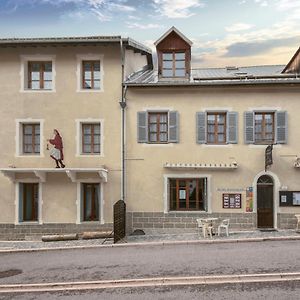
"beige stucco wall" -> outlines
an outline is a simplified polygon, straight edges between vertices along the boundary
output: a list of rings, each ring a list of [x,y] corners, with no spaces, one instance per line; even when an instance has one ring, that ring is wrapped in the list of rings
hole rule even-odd
[[[119,104],[121,97],[121,84],[122,80],[120,46],[117,44],[101,46],[35,47],[0,48],[0,80],[1,86],[0,105],[1,109],[0,126],[0,167],[5,168],[11,165],[21,168],[51,168],[55,166],[54,161],[49,157],[49,153],[46,149],[46,139],[53,137],[53,129],[57,128],[63,137],[65,161],[66,166],[70,168],[92,168],[104,166],[108,169],[108,182],[103,184],[104,214],[104,222],[112,222],[112,206],[120,197],[120,171],[121,167],[120,142],[121,118]],[[43,201],[42,218],[43,222],[76,222],[76,185],[65,175],[48,175],[46,183],[43,183]],[[55,55],[55,78],[56,92],[40,92],[36,91],[20,92],[21,80],[20,72],[21,68],[21,55]],[[43,120],[43,156],[38,157],[16,157],[16,119],[27,119],[27,118]],[[99,156],[81,157],[76,155],[76,119],[103,119],[103,154]],[[77,55],[88,55],[103,55],[103,90],[99,92],[77,92]],[[0,179],[0,204],[1,208],[0,223],[15,223],[15,191],[14,184],[1,174]],[[92,176],[85,175],[87,180]]]
[[[246,206],[246,187],[252,187],[256,175],[264,171],[264,155],[266,146],[244,144],[244,111],[259,109],[286,110],[288,114],[288,144],[274,146],[273,157],[274,163],[270,170],[274,175],[276,187],[287,186],[289,190],[300,190],[300,170],[295,169],[293,165],[297,155],[300,156],[300,143],[299,134],[300,120],[298,114],[300,107],[299,97],[300,89],[292,86],[282,87],[269,86],[271,87],[223,87],[199,88],[195,87],[185,88],[139,88],[129,87],[127,95],[127,158],[127,196],[128,210],[133,211],[160,212],[164,211],[165,188],[164,177],[167,174],[182,176],[207,176],[209,180],[209,198],[212,212],[245,212]],[[238,112],[239,139],[238,144],[222,145],[200,145],[196,143],[196,112],[207,110],[225,110]],[[137,112],[148,110],[175,110],[179,112],[180,142],[176,144],[156,145],[137,143]],[[234,161],[238,162],[238,169],[225,171],[217,170],[185,170],[179,171],[163,168],[164,163],[229,163]],[[242,197],[242,209],[222,209],[222,194],[228,192],[237,192],[241,189]],[[276,212],[300,212],[300,207],[278,208],[278,198],[276,204]]]

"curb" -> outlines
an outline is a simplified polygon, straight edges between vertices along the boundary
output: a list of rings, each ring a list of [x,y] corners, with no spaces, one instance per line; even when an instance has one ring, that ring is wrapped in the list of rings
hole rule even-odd
[[[169,286],[200,285],[234,284],[241,283],[275,282],[300,281],[300,272],[294,273],[277,273],[251,274],[229,275],[211,275],[201,276],[179,277],[157,277],[138,279],[103,280],[99,281],[73,282],[40,283],[28,284],[8,284],[0,285],[0,294],[9,293],[41,292],[65,291],[78,290],[88,290],[120,288],[137,287]]]
[[[277,241],[293,241],[300,240],[300,236],[283,236],[279,237],[274,237],[252,238],[237,239],[219,240],[200,240],[178,241],[169,241],[151,242],[129,243],[118,244],[98,245],[84,245],[76,246],[54,247],[35,248],[15,249],[0,249],[0,254],[11,253],[37,252],[53,251],[66,250],[87,249],[110,248],[136,247],[157,246],[182,245],[187,245],[208,244],[206,245],[215,244],[238,243],[256,242]]]

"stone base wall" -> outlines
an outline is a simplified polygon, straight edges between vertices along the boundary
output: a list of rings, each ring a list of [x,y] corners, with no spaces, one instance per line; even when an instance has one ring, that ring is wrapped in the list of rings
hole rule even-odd
[[[73,234],[77,233],[80,234],[86,231],[108,231],[112,230],[113,224],[100,224],[94,223],[90,224],[86,223],[82,224],[65,223],[58,223],[56,224],[26,224],[22,225],[6,224],[0,224],[0,240],[40,240],[43,235],[64,234]]]
[[[278,214],[278,228],[283,229],[295,229],[297,224],[297,217],[296,219],[295,214],[290,214],[287,213],[283,214]]]
[[[197,226],[196,219],[199,218],[216,217],[220,219],[230,219],[230,230],[253,230],[257,229],[257,213],[213,213],[209,214],[201,213],[190,213],[172,212],[168,213],[152,212],[154,213],[146,212],[129,212],[127,215],[127,234],[129,234],[136,229],[143,229],[147,234],[158,233],[194,233],[198,231]],[[278,214],[278,229],[296,229],[296,219],[294,214]]]
[[[230,228],[240,230],[252,230],[256,228],[256,214],[252,213],[214,213],[210,214],[200,213],[183,213],[171,212],[166,214],[164,213],[155,212],[151,213],[147,212],[131,212],[127,214],[127,233],[131,233],[134,229],[143,229],[147,233],[175,233],[179,232],[194,233],[197,231],[197,226],[196,219],[199,218],[215,217],[221,219],[230,219]]]

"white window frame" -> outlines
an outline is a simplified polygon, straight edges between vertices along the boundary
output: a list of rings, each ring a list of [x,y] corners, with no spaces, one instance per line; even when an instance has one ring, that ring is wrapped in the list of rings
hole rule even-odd
[[[78,119],[74,122],[76,122],[76,157],[104,157],[104,119],[97,119],[90,118],[86,119]],[[82,151],[82,124],[92,124],[95,123],[100,123],[100,153],[90,153],[92,154],[84,153]]]
[[[179,173],[177,174],[165,174],[164,177],[164,196],[163,194],[164,202],[164,213],[176,212],[177,213],[188,213],[186,214],[193,213],[197,213],[197,212],[205,214],[212,214],[211,203],[212,196],[211,191],[211,175],[207,174],[203,174],[199,175],[200,174],[183,173]],[[180,178],[189,178],[193,179],[193,178],[197,179],[202,178],[206,178],[207,180],[207,211],[201,211],[203,210],[195,211],[172,211],[170,210],[169,199],[169,179],[177,179]]]
[[[77,68],[76,72],[77,82],[77,87],[76,92],[91,93],[100,93],[104,92],[103,80],[104,76],[104,55],[102,54],[98,54],[91,53],[87,54],[80,54],[76,55]],[[82,66],[82,62],[86,60],[93,60],[100,61],[100,89],[84,89],[82,86],[82,77],[83,73]]]
[[[77,181],[77,197],[76,201],[77,213],[76,224],[101,224],[105,224],[104,217],[104,199],[103,194],[104,196],[103,189],[103,182],[93,178],[94,179],[82,179]],[[82,184],[85,183],[94,183],[99,184],[99,210],[100,208],[99,217],[99,221],[81,221],[81,200],[82,202],[81,196],[81,192]]]
[[[56,91],[55,81],[56,73],[56,63],[55,65],[56,59],[56,55],[46,55],[36,54],[34,55],[20,55],[21,66],[20,67],[20,92],[23,93],[55,93]],[[27,88],[28,80],[28,62],[31,61],[51,61],[52,63],[52,90],[36,89],[29,89]]]
[[[44,157],[44,134],[43,136],[44,128],[44,119],[34,119],[28,118],[26,119],[16,119],[16,127],[15,144],[16,146],[15,157],[32,157],[30,158],[37,157]],[[22,128],[23,124],[32,124],[32,123],[41,125],[40,126],[40,153],[38,154],[27,154],[23,153],[23,132]]]
[[[15,181],[15,225],[22,225],[39,224],[43,224],[42,215],[42,207],[43,205],[42,192],[43,183],[39,180],[35,178],[28,178],[24,179],[19,179]],[[23,213],[19,211],[20,188],[20,184],[22,184],[23,183],[38,183],[39,185],[39,189],[38,198],[39,196],[38,203],[38,221],[30,221],[20,222],[20,214]]]

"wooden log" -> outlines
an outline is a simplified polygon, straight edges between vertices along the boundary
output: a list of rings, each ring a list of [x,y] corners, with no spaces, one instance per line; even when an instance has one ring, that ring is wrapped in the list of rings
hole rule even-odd
[[[97,232],[83,232],[81,238],[84,239],[98,239],[113,238],[113,234],[112,231],[101,231]]]
[[[42,236],[42,241],[45,242],[63,241],[74,240],[78,240],[78,234],[63,234],[61,235],[50,235]]]

